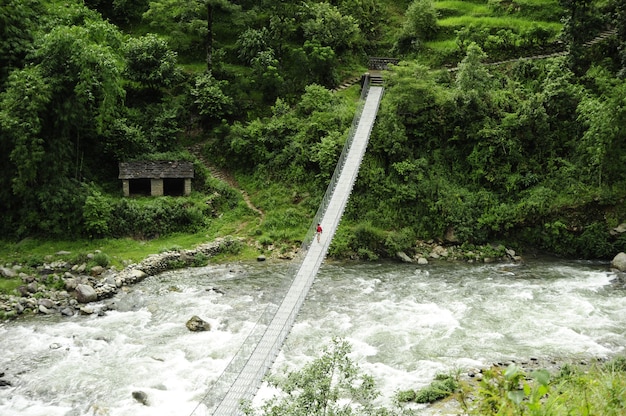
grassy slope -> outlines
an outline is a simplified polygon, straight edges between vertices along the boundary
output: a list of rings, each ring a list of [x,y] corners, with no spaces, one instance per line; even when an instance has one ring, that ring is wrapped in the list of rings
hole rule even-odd
[[[508,2],[508,7],[495,8],[486,0],[464,1],[452,0],[434,1],[438,16],[439,33],[435,39],[425,42],[425,50],[419,60],[432,65],[454,65],[460,60],[459,49],[455,39],[457,31],[470,26],[483,29],[499,29],[510,30],[516,33],[522,33],[533,27],[538,27],[558,33],[562,27],[560,20],[561,10],[556,0],[520,0],[513,2]]]

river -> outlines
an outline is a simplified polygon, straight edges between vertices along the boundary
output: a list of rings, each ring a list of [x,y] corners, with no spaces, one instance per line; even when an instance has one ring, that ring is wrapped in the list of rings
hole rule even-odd
[[[350,341],[354,359],[364,372],[373,376],[385,402],[390,402],[396,391],[426,387],[438,373],[485,366],[497,361],[539,359],[546,360],[607,358],[623,352],[626,341],[626,292],[610,283],[616,276],[610,272],[608,262],[567,261],[551,259],[526,259],[521,264],[462,264],[438,262],[423,266],[388,262],[374,263],[353,263],[325,262],[272,371],[297,368],[318,355],[334,336]],[[208,414],[201,400],[209,393],[207,386],[219,376],[253,327],[265,306],[283,287],[288,264],[267,262],[212,265],[163,273],[128,288],[111,300],[116,306],[102,316],[45,316],[29,317],[0,324],[0,372],[12,386],[0,388],[0,416],[71,416],[94,415],[127,416],[200,416]],[[210,332],[189,332],[184,323],[195,314],[213,325]],[[138,403],[131,395],[137,390],[147,394],[148,406]],[[255,403],[272,394],[270,389],[263,386]]]

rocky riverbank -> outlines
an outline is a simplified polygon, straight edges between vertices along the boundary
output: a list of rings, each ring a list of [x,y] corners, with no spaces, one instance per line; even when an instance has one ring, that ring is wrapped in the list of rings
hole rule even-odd
[[[0,274],[10,278],[20,278],[25,283],[17,289],[20,295],[0,295],[0,319],[7,319],[30,313],[47,315],[60,313],[65,316],[72,316],[79,313],[87,314],[100,313],[106,311],[106,306],[95,307],[89,304],[112,297],[126,286],[134,284],[146,278],[174,268],[191,267],[199,256],[206,259],[226,251],[231,251],[240,241],[233,239],[220,239],[201,245],[191,250],[169,251],[149,256],[138,264],[132,264],[121,270],[96,266],[87,269],[86,264],[74,264],[61,260],[52,260],[33,270],[22,265],[0,266]]]
[[[35,269],[20,265],[8,265],[0,266],[0,274],[7,278],[20,279],[25,283],[17,289],[18,294],[10,295],[0,295],[0,319],[12,318],[26,314],[60,314],[66,316],[72,316],[79,313],[85,314],[104,313],[108,308],[107,304],[94,305],[95,302],[111,298],[126,286],[134,284],[146,278],[171,269],[195,266],[199,258],[207,259],[225,251],[232,252],[236,246],[242,244],[240,240],[225,238],[201,245],[191,250],[169,251],[149,256],[139,263],[129,265],[122,270],[111,267],[96,266],[88,268],[85,263],[75,264],[62,260],[53,260],[69,253],[58,253],[47,262]],[[403,262],[425,265],[432,261],[448,261],[481,262],[486,263],[507,261],[521,262],[522,258],[516,252],[501,245],[470,246],[462,245],[443,245],[433,241],[428,242],[418,242],[412,255],[401,252],[396,253],[397,259]],[[612,266],[615,270],[626,271],[626,254],[620,252],[613,261]],[[278,256],[282,259],[293,258],[298,249],[294,249],[293,256]],[[264,256],[258,260],[265,260]]]
[[[67,257],[72,253],[62,252],[50,256],[44,264],[33,269],[23,265],[0,265],[0,274],[7,278],[20,279],[25,283],[17,288],[18,295],[0,295],[0,320],[27,314],[40,314],[47,315],[60,313],[65,316],[72,316],[79,313],[84,314],[104,313],[110,306],[106,304],[95,305],[92,303],[112,297],[125,287],[167,270],[198,265],[198,258],[207,259],[223,251],[232,251],[235,245],[242,244],[240,240],[226,238],[198,246],[192,250],[169,251],[152,255],[137,264],[130,264],[122,270],[111,267],[96,266],[88,267],[86,263],[73,263],[59,258]],[[395,254],[399,261],[425,265],[432,261],[457,261],[476,262],[519,261],[523,260],[514,251],[503,246],[443,245],[434,241],[424,242],[419,241],[416,245],[411,256],[401,251]],[[284,260],[292,260],[296,255],[299,249],[295,247],[287,253],[270,252],[268,257]],[[88,256],[92,258],[102,253],[92,253]],[[266,259],[264,255],[258,257],[259,262]]]

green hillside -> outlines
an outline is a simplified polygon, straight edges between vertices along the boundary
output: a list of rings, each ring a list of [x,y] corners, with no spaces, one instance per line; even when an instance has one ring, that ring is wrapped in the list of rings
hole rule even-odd
[[[626,178],[624,125],[626,14],[621,1],[392,1],[352,0],[291,2],[204,0],[108,1],[8,0],[0,9],[4,32],[0,44],[0,204],[3,208],[0,230],[9,243],[29,237],[40,240],[114,241],[118,239],[163,245],[188,244],[225,235],[244,236],[255,250],[289,250],[300,242],[322,197],[349,129],[360,92],[358,84],[338,91],[334,89],[366,72],[369,55],[400,58],[400,64],[386,72],[386,92],[356,187],[330,252],[333,256],[371,259],[394,256],[398,250],[414,253],[421,239],[468,245],[493,243],[586,258],[606,258],[626,249],[626,237],[613,230],[626,220]],[[117,164],[135,160],[182,160],[194,163],[193,191],[190,196],[123,197]],[[498,66],[487,63],[554,53],[568,53],[551,59],[523,59]]]

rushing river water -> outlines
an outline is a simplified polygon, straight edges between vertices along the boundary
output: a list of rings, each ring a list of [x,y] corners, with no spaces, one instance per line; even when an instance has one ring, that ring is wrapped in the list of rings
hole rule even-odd
[[[626,345],[626,291],[613,286],[608,263],[568,262],[542,259],[516,264],[464,264],[436,263],[425,266],[391,263],[325,263],[272,370],[299,367],[317,355],[333,336],[344,338],[353,345],[353,357],[364,372],[374,377],[385,401],[390,401],[396,391],[427,386],[437,373],[484,366],[496,361],[519,359],[586,359],[620,354]],[[34,317],[0,324],[0,372],[13,385],[0,389],[0,416],[80,416],[84,415],[139,416],[201,416],[208,413],[202,403],[210,382],[218,377],[253,327],[268,301],[284,286],[285,262],[219,265],[169,272],[147,279],[114,298],[117,309],[102,316]],[[190,333],[184,324],[194,314],[211,323],[211,332]],[[147,393],[148,407],[137,402],[131,395],[135,390]],[[269,388],[261,387],[258,397],[269,396]]]

